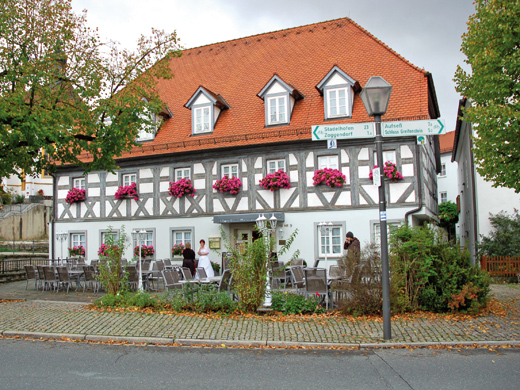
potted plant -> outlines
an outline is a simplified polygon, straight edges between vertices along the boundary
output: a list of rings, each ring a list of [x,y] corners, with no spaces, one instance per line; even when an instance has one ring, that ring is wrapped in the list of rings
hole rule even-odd
[[[275,191],[281,188],[289,189],[291,186],[289,177],[286,172],[281,169],[273,173],[267,175],[259,181],[260,186],[267,190]]]
[[[384,177],[390,178],[392,182],[393,181],[401,180],[404,178],[402,174],[397,170],[396,165],[396,164],[389,161],[388,161],[384,163],[383,172]],[[369,173],[369,179],[373,180],[373,171],[372,169]],[[373,169],[378,168],[376,164]]]
[[[86,197],[86,191],[83,189],[71,188],[73,189],[69,190],[67,194],[65,199],[66,203],[72,204],[75,203],[85,201]]]
[[[82,245],[78,245],[70,248],[68,248],[69,254],[70,257],[74,257],[85,256],[85,250],[83,246]]]
[[[172,256],[182,256],[182,253],[185,248],[184,244],[182,243],[178,244],[174,244],[171,250]]]
[[[220,273],[221,266],[218,263],[211,261],[211,265],[214,271],[215,275],[219,275]]]
[[[119,187],[115,194],[115,198],[119,200],[130,198],[132,198],[135,200],[139,200],[139,196],[138,196],[136,183],[131,183],[130,185],[124,186],[119,186]]]
[[[213,188],[222,193],[227,192],[231,193],[232,194],[238,194],[239,191],[240,193],[240,188],[242,184],[242,183],[238,177],[232,176],[230,179],[227,175],[222,178],[223,179],[218,180],[214,183]]]
[[[325,184],[331,188],[342,187],[346,179],[345,175],[341,173],[338,169],[325,168],[319,169],[315,171],[313,178],[313,185],[316,186],[321,184]]]
[[[154,249],[153,245],[148,245],[150,246],[145,245],[141,245],[141,247],[137,246],[134,247],[134,257],[138,257],[139,255],[139,248],[141,248],[141,258],[143,258],[152,257],[154,254]]]
[[[170,182],[169,193],[170,195],[175,197],[180,198],[185,195],[189,196],[194,197],[196,191],[193,187],[191,180],[183,178],[175,182]]]

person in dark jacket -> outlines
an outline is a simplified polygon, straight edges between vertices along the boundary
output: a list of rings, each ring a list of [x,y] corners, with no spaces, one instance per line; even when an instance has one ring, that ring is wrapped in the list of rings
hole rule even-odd
[[[191,243],[187,242],[189,243],[186,243],[185,248],[182,253],[183,257],[183,262],[182,266],[190,269],[192,276],[195,276],[195,253],[191,248]]]
[[[346,260],[345,263],[347,276],[351,276],[355,266],[360,264],[360,256],[361,252],[359,240],[355,237],[354,237],[353,233],[349,231],[346,235],[346,238],[344,244],[344,250],[347,250]]]

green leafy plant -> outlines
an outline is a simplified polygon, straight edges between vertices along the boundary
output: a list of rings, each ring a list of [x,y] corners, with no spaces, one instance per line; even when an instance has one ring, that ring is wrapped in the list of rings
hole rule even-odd
[[[442,202],[438,207],[438,216],[440,221],[439,225],[446,228],[449,228],[455,225],[459,220],[457,208],[456,204],[450,201]]]
[[[489,219],[493,230],[487,236],[483,236],[479,245],[479,255],[500,256],[520,256],[520,216],[519,211],[515,209],[513,213],[509,214],[502,212],[495,214],[490,214]]]
[[[306,297],[288,292],[277,291],[272,293],[272,310],[280,312],[286,315],[289,314],[320,314],[326,311],[324,307],[320,303],[320,297],[316,296]]]
[[[125,248],[126,242],[126,233],[123,224],[118,235],[113,234],[112,227],[109,226],[107,234],[105,235],[104,254],[106,262],[100,262],[98,267],[99,271],[98,279],[105,289],[108,294],[116,295],[120,291],[125,289],[127,285],[126,280],[126,273],[122,271],[121,262],[121,258]]]
[[[255,312],[264,300],[267,274],[267,253],[271,253],[274,246],[274,238],[272,237],[267,242],[263,239],[257,239],[250,244],[246,244],[244,250],[242,251],[231,243],[221,226],[220,230],[224,244],[229,254],[229,264],[233,277],[233,288],[239,298],[239,306],[242,311],[247,312]],[[286,244],[280,247],[277,254],[280,256],[287,252],[295,239],[298,230],[295,230],[286,241]],[[299,250],[292,257],[293,259],[299,257]]]

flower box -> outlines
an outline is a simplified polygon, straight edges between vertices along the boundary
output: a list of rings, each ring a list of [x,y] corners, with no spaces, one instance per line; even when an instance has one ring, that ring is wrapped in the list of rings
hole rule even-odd
[[[313,178],[313,185],[316,186],[321,184],[325,184],[331,188],[337,188],[342,187],[346,179],[345,175],[341,173],[338,169],[324,168],[323,169],[319,169],[315,171]]]
[[[172,256],[182,256],[182,253],[185,248],[184,244],[180,243],[181,244],[174,244],[171,250]]]
[[[231,194],[239,194],[242,183],[238,177],[232,176],[230,179],[227,175],[222,178],[222,179],[218,180],[214,183],[213,188],[222,193],[227,192]]]
[[[153,257],[154,253],[154,249],[153,245],[148,246],[146,245],[141,245],[141,258],[152,257]],[[139,246],[135,246],[133,252],[134,256],[138,257],[139,255]]]
[[[388,161],[384,163],[383,172],[384,177],[385,177],[392,180],[393,181],[401,180],[404,178],[402,174],[398,171],[395,164],[389,161]],[[373,181],[373,171],[372,169],[369,173],[369,179]],[[373,169],[378,168],[376,164]]]
[[[274,191],[278,190],[281,188],[289,189],[291,186],[289,177],[286,172],[281,169],[277,171],[266,176],[259,181],[260,186],[267,190]]]
[[[67,194],[65,199],[66,203],[72,204],[74,203],[81,202],[85,201],[86,197],[86,191],[83,189],[71,188],[73,189],[69,190]]]
[[[75,246],[71,248],[68,248],[69,254],[69,256],[73,257],[74,256],[85,256],[85,250],[83,246],[81,245],[77,246]]]
[[[119,186],[119,187],[115,194],[115,198],[119,200],[125,199],[132,198],[135,200],[139,200],[139,196],[138,196],[136,183],[132,183],[132,184],[125,186]]]
[[[193,187],[191,180],[183,178],[175,182],[170,182],[169,193],[170,195],[175,197],[180,198],[185,195],[189,196],[194,197],[196,191]]]

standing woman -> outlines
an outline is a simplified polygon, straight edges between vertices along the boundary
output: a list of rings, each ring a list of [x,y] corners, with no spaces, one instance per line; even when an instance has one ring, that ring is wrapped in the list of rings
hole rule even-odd
[[[204,245],[206,244],[204,239],[200,239],[200,247],[198,251],[199,258],[198,267],[201,267],[205,269],[207,277],[214,277],[214,272],[208,255],[209,253],[209,249]]]
[[[186,267],[189,268],[193,276],[195,276],[195,253],[191,248],[191,243],[187,242],[185,248],[182,253],[183,257],[183,262],[182,267]]]

